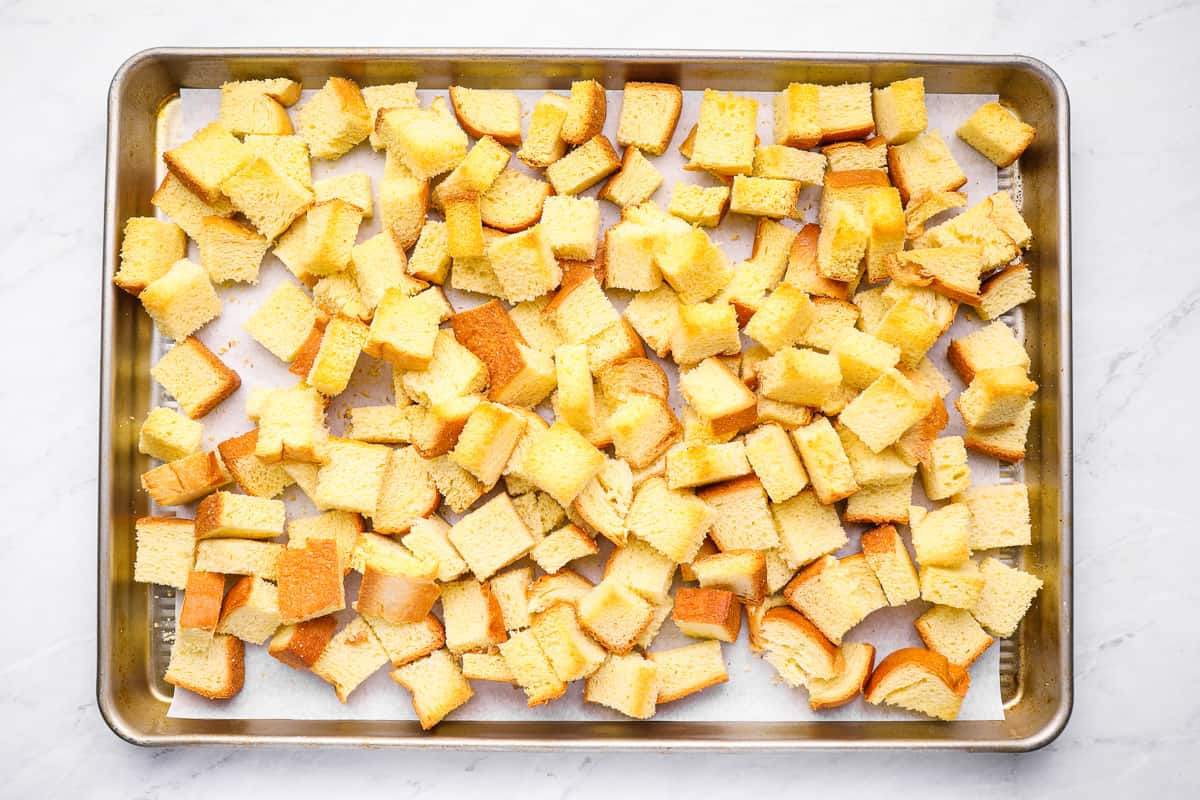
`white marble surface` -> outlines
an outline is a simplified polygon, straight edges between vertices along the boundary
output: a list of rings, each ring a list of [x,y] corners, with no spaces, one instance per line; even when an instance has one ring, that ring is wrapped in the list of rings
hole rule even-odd
[[[73,4],[11,0],[0,2],[0,62],[6,111],[0,134],[11,175],[0,197],[0,406],[10,423],[0,455],[0,489],[5,511],[0,529],[0,603],[6,622],[0,648],[0,797],[181,797],[288,793],[293,798],[386,791],[393,796],[438,796],[482,790],[502,796],[608,797],[628,789],[704,797],[724,788],[760,796],[771,790],[837,791],[839,796],[872,795],[918,786],[926,793],[976,797],[1193,795],[1200,780],[1200,691],[1196,684],[1198,583],[1192,577],[1200,549],[1193,505],[1196,439],[1194,348],[1200,341],[1200,284],[1192,241],[1198,208],[1195,77],[1200,68],[1200,8],[1190,3],[895,2],[729,4],[719,18],[697,13],[697,3],[573,4],[535,15],[508,3],[452,2],[410,11],[398,2],[335,4],[293,0],[284,12],[253,2]],[[1076,432],[1076,698],[1074,718],[1061,739],[1040,752],[1022,756],[887,753],[772,756],[428,753],[203,749],[139,750],[111,735],[94,703],[97,346],[105,100],[109,79],[121,60],[138,49],[156,45],[450,45],[673,47],[1024,53],[1044,59],[1062,75],[1071,93],[1073,118]],[[359,22],[367,9],[384,26]]]

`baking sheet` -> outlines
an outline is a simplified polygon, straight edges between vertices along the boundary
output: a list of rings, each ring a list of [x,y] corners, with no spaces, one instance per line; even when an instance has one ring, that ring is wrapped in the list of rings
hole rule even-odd
[[[353,692],[347,705],[340,704],[329,686],[311,673],[294,670],[271,658],[264,647],[246,647],[244,690],[233,700],[214,702],[177,688],[167,716],[181,718],[415,720],[408,693],[392,681],[384,668]],[[745,624],[737,644],[723,646],[730,682],[658,708],[655,721],[854,721],[914,719],[908,712],[869,705],[860,699],[847,706],[816,714],[808,709],[806,692],[783,685],[772,667],[749,651]],[[246,334],[242,326],[279,282],[294,279],[281,262],[268,253],[257,286],[238,284],[217,288],[224,303],[223,313],[197,336],[243,377],[241,390],[204,418],[206,448],[249,429],[244,412],[246,395],[252,387],[291,385],[296,380],[281,363]],[[505,684],[474,681],[475,698],[450,716],[458,720],[552,721],[625,719],[616,712],[582,701],[583,682],[574,682],[561,700],[529,710],[521,689]],[[997,98],[993,95],[930,95],[926,96],[931,129],[939,129],[969,179],[963,190],[973,205],[998,189],[995,166],[952,134],[981,103]],[[882,608],[850,632],[846,640],[871,642],[877,648],[877,661],[896,648],[922,645],[911,623],[928,605],[918,601],[903,608]],[[391,403],[391,371],[387,363],[363,356],[348,390],[331,403],[330,428],[340,433],[344,408]],[[971,668],[972,686],[960,713],[959,720],[1002,720],[999,643],[995,644]],[[665,208],[676,181],[715,185],[715,178],[685,170],[677,148],[698,116],[701,92],[685,92],[682,113],[670,149],[652,161],[666,178],[653,199]],[[218,116],[219,90],[183,90],[180,114],[170,136],[180,143]],[[348,172],[367,171],[377,194],[384,158],[364,143],[336,162],[313,161],[313,180]],[[733,264],[749,258],[755,219],[731,214],[712,234]],[[948,341],[979,325],[964,310],[929,354],[952,382],[951,401],[963,387],[944,360]],[[1004,481],[997,461],[970,453],[973,485],[986,485]],[[772,93],[743,93],[759,100],[759,137],[772,142]],[[318,513],[296,486],[283,493],[290,519]],[[667,619],[651,650],[662,650],[692,642]],[[600,555],[570,565],[595,581],[611,547],[603,541]],[[614,143],[621,92],[609,91],[605,133]],[[445,290],[455,309],[469,308],[490,298]],[[815,222],[818,189],[805,189],[800,206],[808,205],[805,221]],[[866,526],[848,525],[850,541],[838,556],[858,552],[858,535]],[[619,210],[609,202],[600,203],[603,228],[619,220]],[[519,92],[526,118],[542,91]],[[379,232],[378,217],[363,222],[359,242]],[[945,435],[963,434],[962,420],[953,413]],[[669,363],[674,408],[680,410],[673,363]],[[357,595],[357,574],[347,580],[347,601]],[[913,503],[928,505],[917,480]],[[423,104],[445,91],[420,91]],[[627,300],[619,293],[611,293],[615,305],[622,308]],[[172,404],[157,386],[159,404]],[[160,354],[170,343],[155,340]],[[193,242],[189,257],[199,260]],[[513,157],[510,166],[526,169]],[[595,197],[599,184],[585,194]]]

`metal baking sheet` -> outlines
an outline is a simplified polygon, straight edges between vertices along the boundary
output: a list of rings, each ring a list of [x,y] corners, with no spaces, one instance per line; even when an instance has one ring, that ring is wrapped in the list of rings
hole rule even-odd
[[[444,722],[433,735],[421,735],[410,721],[304,720],[280,727],[277,719],[177,719],[164,716],[170,688],[160,681],[175,602],[169,590],[130,583],[132,520],[146,511],[136,486],[146,461],[135,448],[136,425],[155,397],[148,373],[155,337],[133,299],[110,291],[106,297],[101,467],[102,471],[99,700],[109,722],[120,735],[149,744],[209,741],[267,742],[278,741],[526,747],[596,746],[711,747],[917,746],[1028,749],[1049,740],[1065,722],[1070,699],[1068,518],[1061,510],[1069,508],[1068,403],[1067,297],[1066,194],[1066,119],[1065,94],[1049,70],[1025,59],[897,59],[887,56],[824,57],[783,54],[547,54],[344,51],[155,51],[132,58],[115,78],[110,106],[109,196],[106,236],[106,276],[115,268],[118,229],[125,216],[149,212],[161,147],[180,123],[175,95],[182,88],[212,88],[231,78],[291,74],[313,89],[329,74],[345,74],[367,84],[416,78],[428,90],[460,81],[475,86],[561,90],[580,77],[596,77],[615,89],[628,79],[673,80],[689,91],[710,86],[749,93],[775,91],[791,80],[887,82],[906,75],[924,75],[930,94],[1000,94],[1040,128],[1038,143],[1022,158],[1019,190],[1038,244],[1028,257],[1039,282],[1039,301],[1023,315],[1036,375],[1043,387],[1024,471],[1035,503],[1035,546],[1015,556],[1047,579],[1047,589],[1017,637],[991,650],[1000,661],[1006,719],[944,725],[898,718],[860,722],[806,721],[745,722],[763,716],[697,712],[672,715],[676,721],[633,723],[602,716],[549,725],[545,716],[509,722],[465,720]],[[142,619],[140,632],[136,623],[112,627],[114,606]],[[728,692],[738,692],[746,683],[732,670]],[[1057,504],[1057,520],[1046,514],[1048,500]],[[1039,693],[1052,696],[1037,707],[1029,705]],[[1015,176],[1007,171],[1000,176],[1005,189]],[[1057,376],[1046,375],[1047,363],[1058,365]]]

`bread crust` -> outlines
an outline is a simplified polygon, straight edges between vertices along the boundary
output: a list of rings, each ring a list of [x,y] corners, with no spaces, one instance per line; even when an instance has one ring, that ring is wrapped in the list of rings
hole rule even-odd
[[[287,371],[305,380],[311,370],[319,351],[327,323],[326,319],[322,317],[317,319],[299,349]]]
[[[337,626],[337,618],[333,614],[301,622],[289,629],[286,635],[283,631],[271,639],[268,651],[271,656],[293,668],[305,670],[310,669],[320,657],[332,637]]]
[[[586,82],[576,82],[572,85],[571,102],[559,136],[570,145],[581,145],[602,132],[606,117],[606,95],[603,87],[593,79]],[[582,98],[585,102],[584,108],[577,108],[575,87],[580,85]]]
[[[441,588],[432,577],[387,573],[368,564],[364,570],[358,598],[353,607],[361,614],[376,616],[397,624],[419,622],[427,617],[441,594]]]
[[[951,663],[939,653],[923,648],[902,648],[891,653],[881,661],[873,671],[863,693],[868,702],[875,704],[883,701],[883,697],[873,697],[890,674],[894,671],[906,666],[916,666],[960,697],[965,697],[970,686],[970,677],[966,670]]]
[[[817,265],[818,243],[821,229],[819,225],[809,223],[803,226],[793,241],[788,258],[788,265],[785,281],[816,297],[826,297],[846,301],[850,293],[848,283],[830,279],[820,275]]]
[[[1004,448],[979,439],[972,436],[972,429],[968,428],[964,438],[964,443],[967,448],[1012,464],[1022,462],[1026,455],[1026,449],[1016,450]]]
[[[506,390],[512,381],[526,369],[527,363],[517,344],[529,345],[501,302],[494,299],[482,305],[455,314],[450,320],[456,340],[486,364],[489,375],[488,399],[497,402],[504,402]]]
[[[681,631],[690,636],[698,636],[697,625],[719,634],[715,636],[702,635],[697,638],[714,638],[731,643],[736,641],[741,628],[741,607],[733,593],[725,590],[685,587],[680,587],[676,592],[672,618]]]
[[[817,711],[846,705],[859,695],[863,693],[863,689],[872,672],[876,651],[873,645],[863,643],[859,646],[868,650],[868,657],[862,661],[858,671],[854,678],[845,688],[845,692],[841,695],[820,699],[816,699],[810,690],[809,703],[812,710]],[[849,659],[843,659],[844,663]]]
[[[540,220],[545,199],[555,193],[553,187],[546,181],[536,180],[540,187],[539,196],[530,196],[532,201],[526,210],[525,216],[516,216],[512,218],[500,217],[488,212],[492,207],[486,203],[482,203],[480,209],[481,220],[485,227],[485,231],[489,228],[508,233],[516,233],[531,227]]]
[[[140,476],[142,488],[161,506],[183,505],[199,498],[227,484],[230,479],[224,469],[216,452],[212,451],[203,451],[147,471]]]
[[[344,591],[336,541],[332,539],[315,539],[307,541],[303,549],[287,548],[278,556],[277,569],[280,618],[283,624],[291,624],[330,614],[345,607]]]
[[[835,645],[805,616],[789,606],[778,606],[767,611],[759,624],[759,638],[764,642],[764,646],[770,650],[761,627],[768,622],[776,622],[787,626],[798,636],[802,637],[821,652],[827,662],[824,666],[833,674],[837,672],[840,654],[839,648]]]
[[[449,92],[452,108],[459,123],[473,138],[480,139],[486,136],[490,136],[502,144],[513,146],[521,146],[522,140],[519,123],[515,131],[503,131],[490,128],[471,119],[465,108],[465,102],[464,87],[456,86],[451,86]]]
[[[182,606],[177,623],[179,628],[196,628],[214,632],[219,622],[224,593],[225,575],[220,573],[193,571],[189,573]]]

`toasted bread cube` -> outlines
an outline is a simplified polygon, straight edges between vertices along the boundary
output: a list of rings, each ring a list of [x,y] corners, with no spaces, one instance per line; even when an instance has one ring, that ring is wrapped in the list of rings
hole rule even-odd
[[[649,719],[655,712],[658,693],[658,665],[639,654],[611,655],[598,670],[586,680],[585,701],[605,706],[636,719]]]
[[[722,657],[721,646],[718,641],[705,641],[668,650],[646,653],[645,657],[657,666],[658,703],[671,702],[728,681],[728,674]]]
[[[662,285],[662,273],[658,266],[655,252],[661,240],[661,232],[648,226],[627,221],[623,221],[605,230],[605,243],[606,285],[610,288],[620,288],[643,292],[653,292]]]
[[[763,345],[770,353],[776,353],[799,341],[814,318],[816,313],[812,302],[802,290],[787,284],[782,284],[767,297],[750,319],[745,328],[746,335]]]
[[[312,667],[312,672],[333,686],[339,700],[344,704],[352,692],[371,675],[390,661],[387,652],[362,616],[356,616],[330,639],[328,644]]]
[[[285,507],[282,501],[235,494],[229,492],[219,491],[204,499],[197,507],[195,535],[197,539],[216,538],[237,538],[270,539],[283,534],[285,519]]]
[[[252,156],[260,157],[273,162],[281,172],[292,177],[302,185],[311,189],[313,185],[311,171],[311,163],[308,146],[302,137],[295,135],[268,135],[250,134],[244,137],[243,143]]]
[[[622,654],[630,651],[653,617],[653,609],[649,602],[636,593],[623,582],[615,578],[603,580],[587,594],[580,598],[577,611],[579,623],[590,635],[611,652]]]
[[[363,349],[368,355],[389,360],[395,367],[405,370],[426,370],[434,358],[439,325],[443,315],[440,303],[434,300],[441,295],[436,287],[410,298],[402,289],[386,289],[375,312]]]
[[[636,593],[652,603],[659,604],[667,600],[677,564],[640,539],[630,538],[624,544],[614,549],[605,566],[604,577],[622,582]]]
[[[313,191],[285,171],[275,161],[260,157],[254,157],[243,167],[222,182],[221,189],[235,208],[245,216],[264,238],[274,241],[313,205]]]
[[[244,643],[234,636],[214,635],[207,630],[178,628],[176,634],[164,680],[168,683],[195,693],[212,700],[232,698],[240,691],[244,683]]]
[[[733,178],[730,200],[730,210],[735,213],[779,219],[791,216],[795,213],[800,191],[802,185],[797,181],[742,175],[738,175]]]
[[[351,251],[351,266],[354,280],[361,294],[362,300],[367,309],[372,312],[376,309],[388,289],[396,288],[409,295],[413,295],[426,288],[426,283],[409,275],[406,271],[406,261],[403,248],[393,232],[385,231],[354,246]]]
[[[672,189],[671,199],[668,209],[669,213],[691,224],[706,227],[718,227],[730,205],[730,188],[726,186],[704,187],[691,184],[676,183]]]
[[[615,459],[606,459],[605,463],[579,494],[571,506],[585,526],[620,546],[625,545],[627,532],[625,521],[632,502],[633,492],[632,472],[627,462]]]
[[[803,227],[793,240],[787,259],[787,266],[783,282],[800,288],[813,297],[815,306],[818,299],[844,301],[849,293],[847,282],[831,280],[821,275],[819,269],[818,254],[820,235],[820,226],[810,224]],[[858,316],[856,308],[854,318]]]
[[[314,301],[320,310],[330,315],[347,317],[360,322],[370,320],[372,313],[367,307],[351,273],[347,271],[320,278],[312,287]],[[299,357],[289,369],[295,375],[299,369]],[[310,362],[307,370],[313,369]],[[307,377],[306,372],[300,377]],[[315,359],[316,353],[311,355]]]
[[[902,252],[906,238],[905,219],[899,193],[895,188],[873,188],[868,194],[862,211],[869,230],[865,254],[867,266],[867,280],[872,283],[884,280],[888,277],[892,258],[908,258]]]
[[[1003,427],[1017,422],[1023,413],[1030,398],[1037,390],[1037,385],[1026,376],[1024,368],[1013,366],[980,370],[967,387],[955,401],[955,405],[969,428],[980,430]]]
[[[556,193],[566,195],[574,195],[584,191],[620,169],[621,161],[607,138],[601,134],[596,134],[580,146],[546,168],[546,176]]]
[[[944,500],[967,489],[970,484],[970,473],[965,446],[962,437],[953,436],[936,439],[933,443],[928,461],[920,465],[921,475],[927,497],[931,500]]]
[[[875,669],[863,691],[866,701],[875,705],[888,704],[915,711],[936,719],[951,720],[956,718],[970,684],[969,674],[961,668],[948,662],[945,657],[935,652],[919,648],[904,648],[892,652]]]
[[[136,520],[136,555],[134,569],[134,581],[145,583],[153,583],[184,589],[188,584],[193,565],[195,545],[194,524],[192,520],[169,517],[147,517]]]
[[[877,453],[896,442],[904,432],[926,415],[932,399],[897,370],[889,370],[883,374],[848,404],[839,416],[839,421],[849,429],[873,451]]]
[[[873,95],[874,118],[877,131],[890,145],[899,145],[911,140],[924,131],[928,124],[925,101],[924,79],[919,77],[894,82],[886,87],[874,90]]]
[[[810,708],[815,711],[842,706],[851,702],[862,693],[874,665],[875,649],[872,645],[860,643],[846,643],[840,648],[843,666],[833,678],[826,679],[812,678],[806,684],[809,695]]]
[[[486,580],[504,567],[528,553],[535,543],[533,536],[513,506],[512,501],[507,495],[501,494],[463,517],[451,529],[448,535],[451,542],[471,568],[477,580]]]
[[[961,338],[952,340],[947,352],[947,357],[951,365],[965,383],[970,383],[980,370],[1008,367],[1018,367],[1028,370],[1030,363],[1029,357],[1014,331],[1001,321],[996,321]]]
[[[887,140],[881,135],[877,135],[864,142],[854,141],[839,142],[822,147],[821,152],[827,160],[829,172],[844,172],[866,170],[887,171]]]
[[[438,490],[432,477],[430,463],[420,456],[415,447],[390,449],[378,492],[378,496],[372,518],[375,530],[382,533],[405,533],[415,524],[433,514],[439,502]]]
[[[393,539],[376,533],[358,532],[349,560],[350,568],[363,574],[369,566],[381,572],[420,575],[436,575],[437,566],[434,562],[418,559]]]
[[[143,473],[140,477],[141,486],[157,504],[165,506],[185,505],[229,483],[230,477],[223,467],[217,454],[211,450],[192,454],[181,459],[167,463]]]
[[[1003,638],[1011,638],[1044,583],[1039,578],[1016,568],[1007,566],[997,559],[989,557],[985,559],[979,567],[985,584],[978,597],[970,607],[970,612],[981,625],[994,635]]]
[[[766,560],[763,550],[732,550],[698,558],[692,564],[691,569],[702,588],[724,589],[732,592],[741,601],[752,604],[761,603],[767,592],[767,575]]]
[[[900,359],[900,349],[865,332],[850,328],[841,334],[831,350],[831,354],[837,357],[842,379],[846,385],[858,388],[866,388],[886,372],[897,365]]]
[[[290,389],[274,389],[266,396],[259,420],[259,432],[254,455],[266,463],[273,464],[286,460],[318,463],[328,459],[329,435],[324,423],[324,401],[316,390],[301,386]]]
[[[883,525],[863,533],[861,539],[863,555],[881,586],[890,606],[901,606],[921,596],[917,573],[902,539],[892,525]],[[914,527],[914,544],[916,539]]]
[[[120,268],[112,280],[116,285],[131,294],[138,295],[152,282],[164,275],[179,261],[186,258],[186,237],[183,229],[174,223],[147,217],[134,217],[127,219],[123,231],[120,258]]]
[[[203,201],[210,204],[218,202],[222,194],[222,183],[245,165],[250,155],[244,145],[226,128],[218,122],[214,122],[198,131],[189,141],[163,154],[163,161],[174,176]]]
[[[449,250],[447,229],[444,222],[429,221],[422,227],[411,257],[403,265],[404,271],[415,279],[440,285],[444,283],[449,272],[451,261]]]
[[[903,367],[912,368],[919,363],[942,332],[942,327],[925,307],[911,299],[902,299],[886,309],[877,325],[867,328],[867,331],[881,340],[899,348],[901,353],[900,363]]]
[[[451,85],[449,92],[452,107],[459,122],[470,135],[478,139],[489,135],[504,145],[521,145],[521,132],[520,128],[521,106],[518,98],[513,92],[480,90]]]
[[[889,146],[888,157],[889,172],[905,203],[924,192],[954,191],[966,184],[966,177],[957,163],[937,130],[929,130],[902,145]]]
[[[599,192],[598,198],[608,200],[622,208],[638,205],[649,200],[662,184],[664,179],[662,175],[650,161],[646,159],[636,147],[627,147],[621,161],[621,169],[608,180]]]
[[[565,272],[562,286],[542,312],[552,316],[563,341],[572,345],[584,343],[604,333],[606,329],[619,323],[620,318],[591,269],[575,269]]]
[[[604,464],[604,455],[575,430],[563,422],[557,422],[548,429],[534,433],[522,463],[523,471],[532,483],[549,494],[563,506],[569,506]]]
[[[486,244],[484,239],[478,192],[464,189],[452,193],[444,198],[444,209],[448,252],[451,257],[457,259],[484,256]]]
[[[149,282],[139,295],[142,305],[163,334],[177,341],[183,340],[221,313],[221,303],[204,269],[187,259],[181,259],[173,264],[163,275]]]
[[[977,563],[969,560],[952,567],[922,566],[919,572],[921,598],[929,602],[958,608],[971,609],[979,597],[984,587],[985,579]]]
[[[542,649],[534,632],[528,629],[515,633],[499,645],[499,650],[516,682],[526,693],[529,707],[540,705],[562,696],[566,690],[566,683],[559,678],[546,654]]]
[[[831,206],[827,221],[823,221],[818,241],[818,271],[821,276],[831,280],[850,282],[857,280],[859,273],[859,266],[865,254],[871,230],[863,216],[848,203],[835,201]]]
[[[672,358],[680,365],[695,364],[706,358],[740,349],[740,341],[736,313],[731,305],[722,302],[700,303],[680,305],[677,311],[677,322],[669,337]]]
[[[898,484],[910,481],[914,476],[914,467],[906,462],[894,448],[885,448],[877,453],[870,448],[852,431],[839,420],[835,427],[855,476],[856,482],[862,487],[873,487]]]
[[[581,432],[585,433],[592,429],[596,421],[596,409],[592,378],[588,369],[586,345],[561,345],[555,354],[555,364],[558,388],[557,401],[555,405],[556,415],[559,419]]]
[[[971,512],[969,543],[972,550],[1029,545],[1031,541],[1031,531],[1028,489],[1022,482],[989,486],[976,486],[967,489],[955,497],[955,502],[965,503]]]
[[[690,165],[721,175],[749,174],[752,170],[754,156],[755,134],[758,105],[757,100],[705,89],[690,160]]]
[[[916,239],[923,236],[925,232],[925,223],[932,218],[954,208],[960,208],[966,206],[968,201],[965,193],[953,191],[947,192],[933,192],[927,191],[914,196],[905,206],[906,234],[908,238]]]
[[[604,87],[595,80],[572,81],[570,99],[561,132],[562,139],[569,144],[582,145],[601,132],[606,118],[606,97]]]
[[[569,569],[564,569],[553,575],[543,575],[528,586],[527,608],[531,614],[539,614],[560,603],[577,606],[579,599],[591,591],[593,584],[587,579]]]
[[[953,300],[973,304],[980,303],[979,292],[980,288],[979,275],[982,268],[982,249],[975,246],[946,246],[931,248],[922,248],[888,254],[884,260],[884,266],[895,283],[907,286],[927,287]]]
[[[389,152],[396,154],[402,164],[418,179],[428,179],[453,169],[466,157],[468,146],[467,136],[451,116],[433,108],[389,108],[380,111],[376,123],[376,130]]]
[[[511,168],[505,168],[480,198],[480,214],[484,224],[491,228],[511,233],[522,231],[536,224],[541,218],[545,200],[554,193],[554,189],[546,182]]]
[[[314,516],[295,519],[288,522],[287,529],[288,537],[287,546],[291,548],[304,548],[309,541],[330,540],[336,543],[339,564],[343,574],[349,572],[351,557],[359,535],[364,531],[364,523],[362,517],[357,513],[341,511],[327,511]]]
[[[1032,300],[1036,297],[1029,268],[1023,264],[1014,264],[1002,270],[984,281],[981,286],[980,300],[975,310],[983,320],[996,319],[1019,305]]]
[[[822,185],[826,166],[826,157],[821,154],[777,144],[757,147],[755,153],[753,176],[760,178],[782,180],[804,185]]]
[[[516,155],[524,163],[533,168],[545,168],[561,158],[566,152],[567,144],[561,137],[562,128],[567,116],[571,101],[559,95],[546,94],[535,104],[530,117],[529,127],[523,142]]]
[[[687,233],[672,237],[665,250],[658,254],[657,263],[665,279],[678,294],[681,301],[686,304],[700,303],[723,289],[732,276],[732,270],[724,253],[702,229],[694,228]]]
[[[196,419],[203,417],[237,389],[241,383],[239,376],[225,364],[196,338],[188,337],[178,342],[151,368],[151,375],[180,405],[189,418]]]
[[[506,167],[511,158],[509,151],[490,136],[483,138],[469,150],[466,156],[437,187],[431,196],[435,207],[444,208],[446,198],[464,192],[486,192],[495,182]]]
[[[427,466],[430,476],[433,480],[438,492],[443,496],[446,506],[456,513],[464,513],[480,498],[486,493],[482,484],[469,473],[443,455],[428,461]]]
[[[407,169],[401,166],[386,170],[379,184],[379,215],[384,229],[392,233],[401,247],[407,248],[416,243],[424,227],[429,204],[429,181],[412,175]],[[393,165],[393,157],[389,156],[389,165]]]
[[[841,652],[820,631],[816,626],[802,615],[787,607],[776,607],[766,610],[758,624],[758,636],[765,651],[765,659],[773,665],[787,684],[796,686],[805,685],[812,679],[831,679],[839,672]]]
[[[821,136],[818,107],[819,88],[813,84],[790,83],[774,100],[774,137],[777,144],[804,149],[812,147],[819,143]]]
[[[674,84],[634,82],[624,84],[622,95],[622,105],[617,134],[617,141],[620,146],[627,147],[633,146],[653,155],[661,155],[668,147],[678,121],[682,105],[682,91]]]
[[[325,396],[332,397],[342,393],[346,389],[370,331],[369,327],[358,320],[339,315],[330,320],[326,328],[312,366],[307,377],[307,382]]]
[[[848,522],[881,525],[887,523],[908,524],[914,477],[910,475],[906,480],[893,484],[882,484],[863,487],[848,499],[843,519]]]
[[[226,596],[222,605],[221,614],[216,633],[232,635],[246,642],[260,645],[273,635],[280,624],[280,614],[277,589],[275,585],[256,576],[245,576],[237,581]]]
[[[331,439],[328,444],[328,459],[318,470],[315,501],[319,507],[355,512],[371,515],[375,513],[391,450],[387,446],[371,444],[345,439]]]
[[[985,104],[975,111],[957,131],[959,138],[981,153],[1000,168],[1008,167],[1019,158],[1035,137],[1036,129],[1020,120],[1014,112],[997,102],[993,101]]]
[[[878,582],[862,554],[841,559],[824,556],[801,571],[784,590],[788,603],[814,623],[831,642],[841,645],[843,635],[871,613],[887,605],[887,600]]]
[[[467,570],[468,566],[451,543],[448,536],[450,526],[437,515],[427,518],[417,519],[412,522],[410,531],[402,538],[401,543],[420,559],[437,562],[438,568],[435,577],[440,582],[452,581],[462,576]]]
[[[757,418],[757,402],[754,394],[726,367],[718,359],[709,357],[679,379],[680,392],[696,412],[706,419],[717,436],[736,432],[753,424]]]
[[[870,83],[856,83],[835,86],[821,85],[817,87],[817,121],[821,131],[821,142],[840,141],[865,137],[875,126],[872,112]]]
[[[230,132],[239,136],[247,134],[291,134],[293,129],[284,106],[294,104],[300,97],[300,83],[288,79],[279,78],[267,80],[255,80],[224,83],[221,87],[220,112],[220,123]]]
[[[412,397],[422,403],[435,404],[460,399],[481,391],[487,386],[488,375],[486,366],[469,350],[458,343],[450,331],[440,330],[436,333],[432,359],[426,369],[405,372],[402,381],[405,391]]]
[[[543,206],[542,227],[555,256],[559,258],[586,261],[595,258],[600,226],[599,207],[595,199],[586,197],[552,196],[546,199]]]
[[[708,532],[713,542],[723,551],[748,550],[772,550],[780,546],[778,534],[768,503],[766,494],[759,480],[752,475],[735,480],[731,480],[698,492],[698,497],[708,504],[715,513],[712,529]]]
[[[741,625],[741,607],[733,593],[728,590],[682,587],[676,592],[672,618],[678,629],[685,635],[693,638],[710,639],[731,643],[736,642]]]
[[[443,647],[445,643],[445,634],[442,624],[436,617],[429,615],[417,622],[407,623],[392,623],[380,617],[364,615],[365,619],[387,653],[394,667],[400,667],[418,660]]]
[[[477,404],[470,414],[454,448],[449,455],[450,459],[473,474],[486,487],[491,487],[498,481],[505,466],[525,427],[524,419],[504,406],[488,402]]]
[[[354,607],[360,614],[378,618],[392,624],[405,624],[418,623],[426,619],[443,589],[432,579],[437,568],[427,566],[427,561],[417,569],[386,567],[368,563],[363,567],[361,588]]]
[[[278,565],[278,595],[280,622],[289,625],[324,616],[345,608],[344,589],[336,542],[332,540],[311,540],[302,548],[287,548],[280,555]]]
[[[533,406],[541,402],[555,386],[553,364],[546,355],[529,347],[517,326],[499,301],[492,300],[483,305],[455,314],[452,321],[456,339],[487,365],[489,377],[489,396],[493,401],[510,405]]]
[[[813,423],[793,430],[792,435],[816,494],[821,503],[828,505],[851,495],[859,488],[840,439],[827,418],[818,417]]]
[[[195,570],[227,574],[256,575],[266,580],[277,580],[277,563],[284,546],[276,543],[241,539],[211,539],[196,543],[196,553]]]
[[[232,281],[257,284],[260,265],[270,243],[252,227],[240,222],[210,215],[201,221],[201,231],[198,240],[201,264],[208,273],[210,280],[216,283]]]
[[[201,572],[192,572],[188,573],[183,603],[178,615],[177,630],[190,629],[214,632],[219,623],[221,607],[223,603],[225,576],[219,573]]]
[[[762,424],[745,436],[745,449],[748,461],[773,503],[781,503],[796,495],[808,484],[808,477],[786,432],[778,424]]]
[[[443,587],[442,602],[446,636],[446,645],[451,652],[485,651],[505,641],[506,633],[500,607],[489,585],[469,579],[447,584]]]
[[[378,151],[384,149],[384,143],[374,128],[380,110],[387,108],[418,108],[420,103],[416,93],[417,85],[416,81],[364,87],[360,91],[372,122],[372,130],[368,138],[372,148]]]
[[[654,477],[648,480],[639,487],[634,497],[626,522],[629,532],[646,542],[663,555],[677,563],[691,563],[716,517],[716,512],[702,500],[689,492],[670,489],[663,478]]]
[[[527,566],[508,570],[493,577],[489,582],[489,587],[499,606],[506,631],[513,631],[528,627],[531,623],[528,599],[528,593],[532,580],[532,568]]]
[[[211,204],[200,198],[172,173],[168,172],[151,198],[151,202],[165,214],[189,236],[196,239],[200,234],[202,218],[209,216],[231,217],[235,212],[228,199],[222,194]],[[130,274],[125,275],[133,285],[127,291],[138,293],[150,279],[158,276],[147,273],[145,280]],[[178,258],[173,260],[165,266],[169,266]]]
[[[394,680],[412,693],[413,707],[423,731],[431,729],[453,711],[467,702],[474,693],[455,660],[447,650],[439,649],[424,657],[394,669],[390,674]]]
[[[919,247],[962,245],[976,245],[983,248],[984,268],[991,269],[1005,265],[1019,254],[1020,250],[1029,246],[1032,240],[1032,232],[1024,221],[1010,195],[1004,191],[999,191],[961,214],[931,229],[913,244]]]
[[[562,271],[555,258],[548,235],[542,226],[536,225],[530,229],[495,240],[487,248],[487,256],[504,292],[505,298],[514,303],[534,299],[557,287],[562,279]]]
[[[176,461],[197,452],[203,435],[203,425],[190,419],[175,411],[162,407],[157,407],[151,411],[139,429],[138,442],[138,451],[164,462]]]
[[[740,440],[722,444],[686,444],[668,451],[666,468],[667,482],[671,489],[681,489],[715,483],[746,475],[751,472],[745,453],[744,445]]]
[[[321,90],[297,111],[297,121],[300,134],[308,144],[314,158],[333,160],[339,158],[368,136],[372,130],[374,122],[357,84],[346,78],[330,77]]]
[[[664,285],[652,291],[638,293],[625,308],[624,317],[645,340],[660,358],[665,358],[671,349],[672,338],[679,324],[679,312],[681,305],[674,290]],[[697,316],[722,317],[719,307],[714,310],[707,309],[700,311],[694,309],[688,313],[694,328]],[[724,312],[726,319],[721,328],[727,327],[729,314]],[[737,323],[735,313],[733,319],[735,327]],[[729,335],[723,331],[723,339]]]
[[[915,620],[914,625],[927,648],[944,656],[950,663],[966,669],[995,642],[967,610],[935,605]]]
[[[841,375],[837,357],[812,350],[785,346],[772,356],[757,365],[759,391],[767,398],[784,402],[815,406],[819,406],[841,385]]]
[[[319,204],[336,198],[360,209],[364,219],[371,219],[374,211],[372,198],[370,176],[364,172],[354,172],[331,177],[316,181],[313,185],[315,203]]]
[[[557,676],[562,680],[568,682],[584,678],[594,673],[604,661],[607,656],[605,649],[591,639],[579,624],[575,607],[566,603],[559,603],[540,613],[533,619],[531,629]]]

